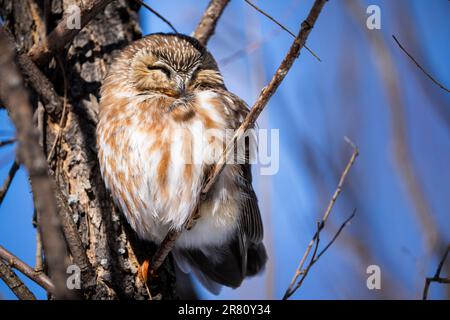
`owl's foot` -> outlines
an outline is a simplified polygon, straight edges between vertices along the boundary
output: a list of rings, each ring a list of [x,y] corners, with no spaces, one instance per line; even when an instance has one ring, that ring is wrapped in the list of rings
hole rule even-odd
[[[145,283],[147,283],[148,277],[148,270],[150,261],[148,260],[146,260],[139,266],[138,271],[138,276],[141,281]]]
[[[156,277],[156,273],[152,270],[150,269],[149,271],[150,261],[151,260],[146,260],[139,266],[138,271],[138,275],[139,279],[145,283],[147,283],[149,276],[151,277],[149,278],[154,278]]]

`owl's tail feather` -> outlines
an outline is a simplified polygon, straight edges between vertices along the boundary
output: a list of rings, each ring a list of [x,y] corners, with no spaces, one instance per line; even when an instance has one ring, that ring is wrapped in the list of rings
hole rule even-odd
[[[237,239],[222,247],[211,247],[203,249],[189,250],[185,250],[177,249],[173,251],[174,258],[179,268],[186,273],[192,272],[201,283],[212,293],[217,295],[220,291],[222,285],[233,288],[238,288],[246,276],[253,276],[262,271],[267,259],[267,255],[263,243],[256,244],[250,243],[243,247]]]

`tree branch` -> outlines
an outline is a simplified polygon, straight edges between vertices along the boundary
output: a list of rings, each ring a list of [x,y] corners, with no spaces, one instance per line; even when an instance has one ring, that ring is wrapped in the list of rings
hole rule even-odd
[[[17,61],[16,61],[24,78],[28,85],[32,87],[40,97],[44,103],[45,110],[55,123],[59,120],[62,114],[63,106],[63,100],[56,92],[52,83],[36,65],[27,54],[20,52],[20,49],[16,47]],[[15,43],[15,39],[9,30],[3,27],[4,32],[11,43]]]
[[[33,88],[40,97],[44,103],[44,107],[46,112],[51,118],[54,122],[58,122],[62,114],[63,108],[63,99],[59,96],[55,90],[53,85],[50,81],[44,74],[36,65],[30,58],[27,54],[18,54],[17,62],[26,82]]]
[[[431,74],[426,71],[416,60],[401,44],[393,34],[392,36],[394,40],[400,48],[416,65],[427,77],[442,89],[448,92],[450,92],[450,90],[443,85],[432,77]]]
[[[15,159],[2,186],[0,190],[0,205],[1,205],[11,184],[14,177],[20,166],[16,160]]]
[[[24,164],[28,171],[31,182],[36,210],[40,212],[41,218],[39,222],[44,248],[46,260],[50,270],[52,278],[56,288],[55,294],[57,298],[68,298],[73,295],[66,289],[65,260],[67,256],[64,239],[61,233],[54,192],[54,186],[48,175],[47,163],[39,143],[39,134],[33,124],[33,114],[28,98],[28,93],[23,86],[23,80],[14,62],[15,54],[15,45],[10,42],[5,30],[0,28],[0,68],[8,77],[0,77],[0,97],[8,111],[11,118],[16,127],[19,144],[19,158]]]
[[[324,226],[323,221],[319,223],[319,227],[313,237],[316,243],[314,251],[309,263],[306,268],[302,270],[300,274],[301,276],[296,285],[290,291],[288,290],[286,291],[284,297],[283,295],[283,300],[287,300],[291,296],[299,289],[306,278],[309,272],[312,267],[320,258],[331,246],[336,240],[342,231],[345,227],[354,217],[356,213],[356,209],[354,209],[352,213],[341,225],[338,230],[335,234],[330,242],[324,247],[318,255],[317,250],[319,244],[320,234]]]
[[[137,2],[148,10],[155,15],[164,22],[176,33],[178,33],[178,32],[171,22],[164,17],[155,10],[148,5],[143,1],[139,0],[134,0]]]
[[[211,0],[200,21],[196,29],[192,35],[195,38],[202,44],[206,46],[210,38],[214,33],[217,23],[223,12],[225,8],[228,4],[230,0]]]
[[[9,139],[0,141],[0,147],[3,147],[14,143],[18,140],[16,138],[13,138]]]
[[[352,146],[353,152],[344,170],[341,175],[338,185],[327,207],[324,214],[318,230],[309,243],[304,253],[297,269],[283,297],[283,301],[287,299],[300,287],[302,280],[300,280],[301,282],[297,283],[297,279],[302,275],[309,271],[310,265],[306,272],[303,266],[307,259],[315,242],[319,235],[317,234],[324,228],[325,224],[328,219],[332,209],[338,197],[342,190],[343,185],[348,174],[356,159],[359,154],[358,148],[346,137],[346,141]],[[348,219],[343,224],[335,237],[336,238],[347,223],[353,217],[354,214]],[[311,261],[315,261],[312,258]],[[331,243],[334,241],[333,239]]]
[[[310,11],[306,20],[302,22],[300,31],[298,35],[295,39],[285,57],[269,83],[262,91],[260,95],[248,114],[240,126],[236,131],[232,139],[227,145],[219,160],[210,173],[202,189],[198,202],[195,207],[196,209],[217,180],[225,165],[227,159],[234,146],[242,137],[249,128],[253,126],[256,120],[285,77],[295,61],[304,45],[308,36],[316,21],[326,1],[327,0],[316,0]],[[169,232],[153,257],[150,268],[150,273],[154,273],[159,268],[161,264],[172,249],[176,241],[184,229],[180,230],[173,230]],[[192,226],[193,219],[196,213],[194,209],[184,226]]]
[[[450,246],[449,244],[438,266],[434,276],[426,278],[423,292],[423,296],[422,298],[423,300],[427,300],[428,296],[429,287],[432,282],[450,284],[450,278],[442,278],[440,275],[443,267],[445,263],[447,257],[450,251]]]
[[[55,293],[55,288],[52,282],[48,276],[41,272],[37,272],[31,267],[11,253],[6,249],[0,245],[0,259],[2,259],[9,264],[9,266],[18,270],[26,276],[45,289],[48,293]]]
[[[263,15],[276,24],[285,31],[289,34],[294,38],[296,37],[296,35],[270,15],[248,0],[244,0],[246,3]],[[305,44],[304,46],[306,50],[312,54],[320,63],[321,61],[321,59]]]
[[[71,42],[76,35],[99,13],[113,0],[92,0],[81,6],[80,11],[80,29],[74,28],[69,28],[67,18],[69,17],[66,15],[51,32],[47,37],[46,46],[42,43],[30,50],[29,55],[33,61],[40,65],[44,64],[57,52],[61,51],[67,44]]]
[[[0,259],[0,277],[5,283],[13,292],[20,300],[36,300],[36,299],[32,292],[25,285],[16,274],[12,271],[10,267]]]

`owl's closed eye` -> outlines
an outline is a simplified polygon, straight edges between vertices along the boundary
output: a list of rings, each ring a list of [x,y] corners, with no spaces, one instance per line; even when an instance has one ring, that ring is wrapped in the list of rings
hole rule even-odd
[[[153,39],[151,43],[147,43],[148,47],[143,48],[135,54],[130,65],[130,71],[129,78],[135,89],[143,93],[155,92],[167,95],[173,97],[179,97],[196,89],[201,88],[212,88],[216,87],[220,88],[224,87],[223,79],[219,71],[215,62],[207,51],[203,48],[197,48],[185,40],[178,37],[163,40]]]

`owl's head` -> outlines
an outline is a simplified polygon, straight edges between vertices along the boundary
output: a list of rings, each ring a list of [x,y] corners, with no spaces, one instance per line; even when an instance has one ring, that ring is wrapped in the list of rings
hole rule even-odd
[[[215,88],[224,87],[223,79],[218,69],[216,62],[210,53],[194,38],[178,34],[153,34],[133,43],[130,47],[131,58],[129,62],[128,78],[128,82],[136,91],[144,93],[158,93],[174,97],[179,97],[198,89]]]

